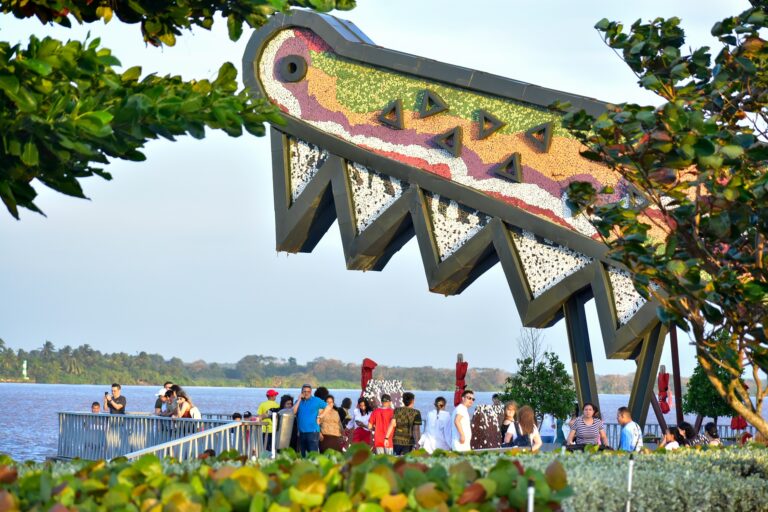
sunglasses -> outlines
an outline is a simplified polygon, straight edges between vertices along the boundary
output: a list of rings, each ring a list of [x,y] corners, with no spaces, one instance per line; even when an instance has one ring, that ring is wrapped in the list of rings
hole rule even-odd
[[[464,397],[468,400],[473,401],[475,400],[475,397]]]

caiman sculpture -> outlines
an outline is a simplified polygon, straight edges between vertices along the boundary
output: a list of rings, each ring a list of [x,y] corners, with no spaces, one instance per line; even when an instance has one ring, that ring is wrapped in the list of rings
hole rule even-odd
[[[594,296],[607,358],[635,359],[638,365],[629,405],[634,419],[644,424],[666,331],[656,318],[655,307],[636,292],[628,272],[606,255],[607,249],[586,217],[572,213],[565,202],[570,181],[589,180],[597,187],[613,186],[617,198],[633,194],[610,169],[580,156],[580,143],[559,125],[562,113],[550,106],[563,101],[596,115],[605,110],[606,103],[378,47],[350,22],[308,12],[278,15],[250,38],[243,60],[245,82],[253,92],[269,99],[284,112],[287,124],[272,127],[272,141],[277,250],[309,253],[337,219],[348,269],[381,271],[390,259],[413,235],[417,238],[430,291],[447,295],[458,294],[495,263],[501,264],[524,326],[545,328],[565,317],[579,401],[598,403],[584,304]]]

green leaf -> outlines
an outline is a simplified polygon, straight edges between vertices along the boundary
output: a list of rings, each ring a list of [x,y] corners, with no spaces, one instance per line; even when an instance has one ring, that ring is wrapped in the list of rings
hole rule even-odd
[[[39,155],[37,147],[34,142],[30,141],[24,144],[23,149],[21,155],[21,159],[24,164],[30,167],[38,165],[39,161]]]
[[[138,80],[141,75],[142,69],[140,66],[133,66],[124,72],[121,76],[121,80],[124,82],[133,82]]]
[[[17,77],[13,75],[2,73],[4,74],[0,74],[0,89],[8,92],[12,94],[16,94],[19,89],[19,81]]]
[[[227,18],[227,25],[229,37],[232,41],[236,41],[240,39],[243,31],[242,24],[242,20],[238,18],[235,14],[230,14]]]
[[[740,157],[744,154],[744,150],[741,146],[737,145],[727,145],[720,148],[720,152],[728,158],[733,159]]]
[[[237,70],[231,62],[225,62],[220,68],[217,77],[213,83],[213,85],[219,87],[236,86]]]
[[[7,96],[14,102],[19,110],[23,112],[34,112],[37,108],[38,104],[36,99],[26,87],[20,86],[17,92],[13,93],[9,91],[6,91]]]
[[[604,31],[608,29],[610,25],[610,21],[606,18],[603,18],[594,25],[594,28],[598,30]]]
[[[652,90],[659,86],[661,83],[655,75],[649,74],[644,77],[640,80],[640,84],[645,88]]]
[[[359,505],[356,512],[386,512],[384,508],[377,504],[373,503],[364,502]]]
[[[347,493],[343,492],[337,492],[330,495],[323,506],[323,512],[347,512],[353,509],[353,505]]]
[[[680,276],[684,274],[687,270],[687,267],[684,261],[678,260],[672,260],[668,262],[666,267],[668,271],[675,275]]]
[[[321,12],[328,12],[334,9],[335,5],[335,0],[310,0],[310,4],[317,10]]]
[[[709,156],[703,156],[698,158],[699,164],[705,167],[716,169],[722,167],[723,160],[722,156],[718,155],[713,155]]]
[[[52,66],[47,62],[36,59],[30,58],[25,59],[20,59],[16,61],[39,75],[44,76],[49,75],[52,71]]]
[[[363,486],[363,489],[368,497],[371,498],[377,499],[389,494],[391,490],[389,483],[384,477],[374,473],[367,473],[365,479]]]
[[[175,34],[171,33],[173,32],[168,31],[158,36],[158,39],[164,44],[170,47],[175,46],[176,39]]]
[[[105,111],[95,111],[86,113],[78,117],[75,121],[76,125],[96,136],[103,137],[112,133],[112,128],[108,123],[112,120],[113,116],[109,113]]]
[[[709,156],[714,154],[716,149],[714,144],[709,139],[705,138],[699,138],[693,146],[695,151],[698,156],[703,157]]]
[[[12,191],[7,181],[0,181],[0,197],[11,215],[18,220],[19,219],[19,215],[17,206],[17,202]]]
[[[655,123],[656,118],[654,110],[643,110],[635,113],[635,118],[648,125]]]
[[[764,286],[756,282],[749,282],[743,286],[743,288],[746,298],[754,302],[762,302],[766,295],[764,288]]]
[[[727,200],[731,201],[735,201],[740,197],[740,193],[738,189],[733,187],[729,187],[724,190],[723,195]]]

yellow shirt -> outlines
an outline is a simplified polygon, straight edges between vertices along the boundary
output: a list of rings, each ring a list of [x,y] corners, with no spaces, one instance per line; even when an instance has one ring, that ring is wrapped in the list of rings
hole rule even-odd
[[[279,404],[272,400],[268,400],[261,403],[257,410],[257,415],[261,416],[263,414],[267,413],[270,409],[279,408]],[[267,419],[262,419],[263,432],[268,433],[272,433],[272,427],[271,412]]]

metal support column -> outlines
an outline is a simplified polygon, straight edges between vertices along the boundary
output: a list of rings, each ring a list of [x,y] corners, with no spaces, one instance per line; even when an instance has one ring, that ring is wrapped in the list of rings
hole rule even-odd
[[[642,427],[644,426],[653,394],[654,382],[657,376],[663,345],[667,329],[659,322],[649,333],[644,336],[639,353],[636,358],[637,367],[628,405],[633,419]]]
[[[591,403],[599,408],[599,401],[594,370],[588,329],[585,310],[585,304],[592,297],[587,289],[571,296],[563,308],[573,368],[574,381],[580,408],[587,402]]]
[[[668,426],[662,412],[657,398],[653,392],[651,392],[651,400],[650,402],[652,407],[658,423],[663,433]]]
[[[684,420],[682,408],[683,397],[682,390],[679,358],[677,334],[677,330],[676,326],[673,326],[670,332],[670,339],[673,375],[673,380],[675,392],[675,403],[676,421],[679,426]]]

